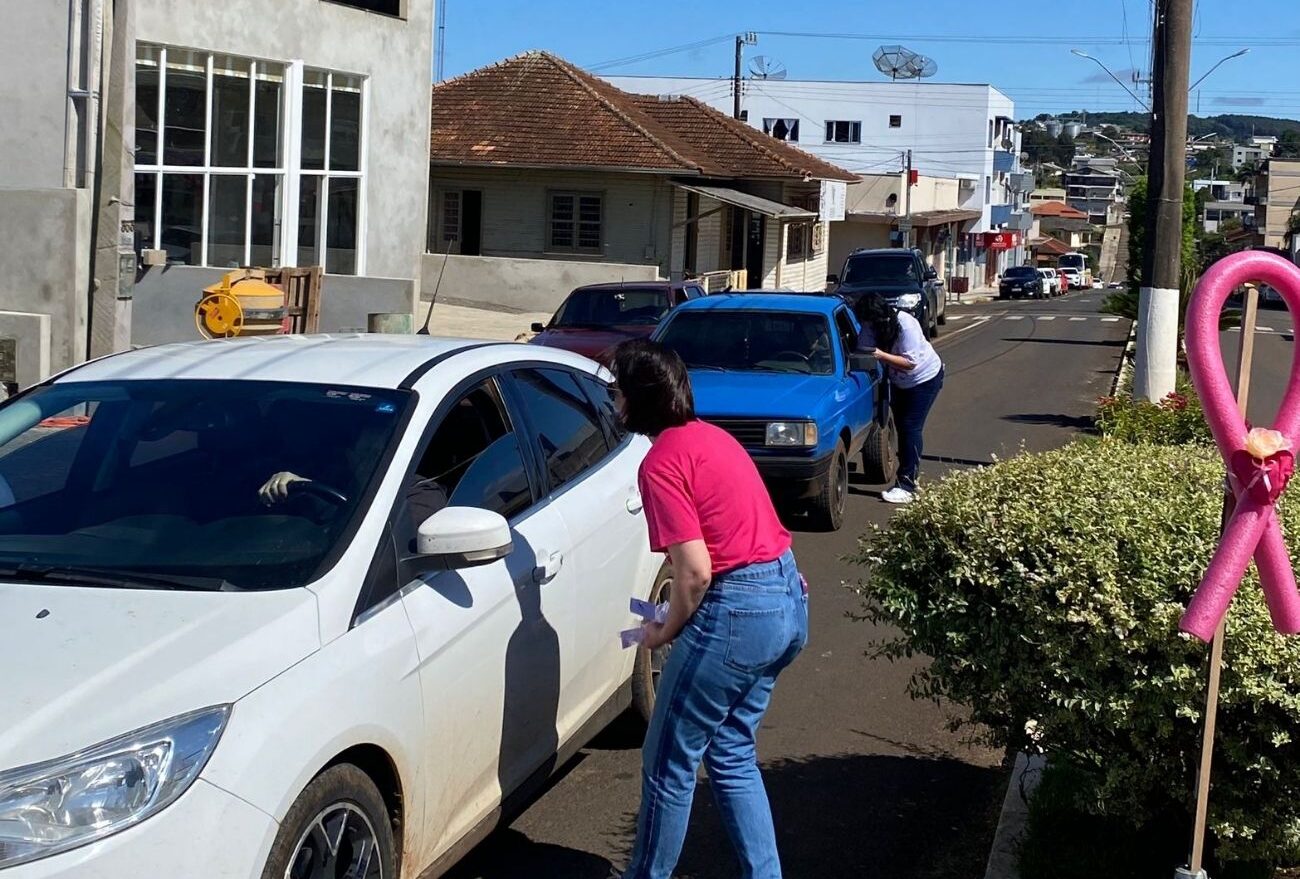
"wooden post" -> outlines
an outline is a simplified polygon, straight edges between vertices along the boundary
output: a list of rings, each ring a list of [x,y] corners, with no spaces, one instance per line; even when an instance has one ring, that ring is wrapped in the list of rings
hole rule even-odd
[[[1196,787],[1196,805],[1189,873],[1191,877],[1202,877],[1210,781],[1226,621],[1226,615],[1216,630],[1211,645],[1202,749]],[[1254,283],[1246,286],[1241,323],[1241,340],[1236,370],[1236,393],[1239,410],[1244,420],[1247,412],[1258,302],[1258,291]],[[1230,486],[1226,486],[1221,529],[1235,509],[1235,496]]]

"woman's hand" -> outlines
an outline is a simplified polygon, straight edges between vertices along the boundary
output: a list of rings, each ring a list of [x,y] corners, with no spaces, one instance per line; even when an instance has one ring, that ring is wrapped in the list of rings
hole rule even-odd
[[[665,646],[673,640],[665,625],[652,622],[647,622],[642,625],[644,635],[642,643],[643,647],[652,650]]]

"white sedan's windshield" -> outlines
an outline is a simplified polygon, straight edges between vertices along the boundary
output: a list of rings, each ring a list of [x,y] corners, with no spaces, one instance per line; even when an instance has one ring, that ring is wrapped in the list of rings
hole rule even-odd
[[[280,588],[301,585],[315,576],[359,508],[410,399],[408,393],[389,390],[251,381],[188,381],[164,380],[56,384],[0,405],[0,576],[90,583],[92,571],[106,584],[209,587]]]

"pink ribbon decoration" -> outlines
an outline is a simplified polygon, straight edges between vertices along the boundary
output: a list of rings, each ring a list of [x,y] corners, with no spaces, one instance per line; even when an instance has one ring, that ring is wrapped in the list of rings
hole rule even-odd
[[[1279,291],[1293,315],[1300,315],[1300,268],[1276,255],[1259,250],[1230,255],[1213,266],[1201,279],[1187,308],[1186,345],[1192,380],[1201,399],[1206,419],[1229,472],[1229,483],[1236,499],[1235,510],[1226,524],[1214,556],[1181,621],[1179,628],[1207,642],[1211,640],[1254,556],[1274,627],[1281,634],[1300,634],[1300,594],[1274,506],[1294,468],[1292,453],[1283,449],[1261,459],[1247,450],[1248,428],[1241,414],[1223,363],[1220,341],[1220,313],[1230,294],[1245,282],[1262,282]],[[1300,345],[1293,352],[1290,379],[1273,428],[1293,446],[1300,435]]]

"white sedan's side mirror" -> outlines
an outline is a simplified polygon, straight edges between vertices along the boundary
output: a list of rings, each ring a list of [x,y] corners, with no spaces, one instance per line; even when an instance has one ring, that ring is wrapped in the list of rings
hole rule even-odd
[[[452,569],[485,565],[505,558],[512,552],[512,540],[509,526],[505,518],[497,513],[477,508],[461,507],[446,507],[427,518],[418,528],[417,549],[420,556],[440,558]]]

